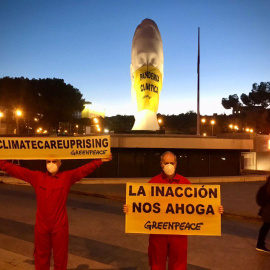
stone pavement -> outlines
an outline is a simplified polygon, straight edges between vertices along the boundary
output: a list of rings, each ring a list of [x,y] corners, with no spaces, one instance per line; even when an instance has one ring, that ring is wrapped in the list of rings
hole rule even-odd
[[[195,184],[217,184],[221,186],[221,200],[225,210],[224,216],[228,216],[243,219],[257,220],[258,218],[257,214],[259,209],[255,201],[256,192],[266,179],[266,175],[255,176],[251,175],[250,176],[236,177],[190,178],[191,182]],[[125,201],[125,182],[147,182],[149,178],[141,178],[139,179],[85,179],[72,186],[71,193],[83,196],[87,196],[105,198],[122,202],[123,204]],[[0,270],[21,270],[29,269],[29,262],[33,263],[32,258],[27,258],[19,254],[2,249],[0,249]],[[20,185],[25,183],[19,180],[9,177],[0,177],[0,182],[8,184],[13,184]],[[73,262],[75,267],[78,259],[75,255],[69,254],[69,264],[72,268]],[[95,262],[85,259],[85,269],[88,269],[88,265],[94,266]],[[95,265],[96,269],[112,269],[105,265]]]

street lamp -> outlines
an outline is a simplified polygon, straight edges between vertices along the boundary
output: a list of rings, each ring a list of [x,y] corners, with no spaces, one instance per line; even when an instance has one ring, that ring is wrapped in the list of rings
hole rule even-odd
[[[212,137],[213,135],[213,127],[215,124],[215,120],[211,120],[210,122],[212,127]]]
[[[76,125],[77,131],[77,135],[78,133],[78,129],[79,125]]]
[[[160,124],[162,123],[162,119],[160,117],[158,120],[159,125]]]
[[[94,122],[97,124],[99,122],[97,118],[94,118]]]
[[[22,115],[22,111],[18,109],[15,111],[16,119],[16,134],[19,134],[19,117],[23,116]]]
[[[206,123],[206,119],[204,118],[202,118],[201,121],[202,123]]]
[[[3,116],[4,116],[2,112],[0,112],[0,129],[1,127],[1,120]]]

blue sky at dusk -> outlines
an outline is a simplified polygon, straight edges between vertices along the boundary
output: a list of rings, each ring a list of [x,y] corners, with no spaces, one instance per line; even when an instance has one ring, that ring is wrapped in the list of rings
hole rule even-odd
[[[196,111],[197,71],[197,28],[201,28],[201,114],[230,113],[221,106],[221,99],[231,94],[249,93],[253,83],[270,81],[270,22],[269,17],[270,1],[265,0],[251,1],[202,0],[192,1],[156,1],[78,0],[68,1],[0,0],[0,23],[1,31],[0,54],[0,77],[54,78],[59,78],[79,89],[85,99],[105,109],[107,115],[125,114],[130,115],[134,113],[131,109],[131,83],[130,78],[131,44],[134,32],[143,19],[150,18],[157,23],[163,40],[164,60],[164,81],[159,104],[159,112],[163,114],[175,114],[184,113],[190,110]]]

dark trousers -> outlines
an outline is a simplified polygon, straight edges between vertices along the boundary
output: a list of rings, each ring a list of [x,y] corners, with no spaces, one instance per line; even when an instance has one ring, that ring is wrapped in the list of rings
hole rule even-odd
[[[258,240],[257,245],[257,247],[265,247],[265,240],[268,233],[270,229],[270,223],[268,223],[264,222],[259,232]]]

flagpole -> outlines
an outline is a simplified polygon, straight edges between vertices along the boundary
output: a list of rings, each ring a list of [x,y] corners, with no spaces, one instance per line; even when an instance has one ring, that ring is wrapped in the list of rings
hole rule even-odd
[[[197,135],[200,135],[200,27],[198,27],[198,51],[197,68]]]

